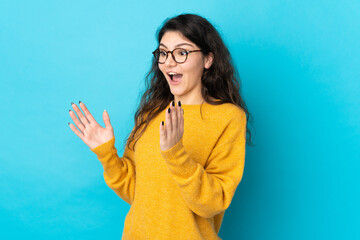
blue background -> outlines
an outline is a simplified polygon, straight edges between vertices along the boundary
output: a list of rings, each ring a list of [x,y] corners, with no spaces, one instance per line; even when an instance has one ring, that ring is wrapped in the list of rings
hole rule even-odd
[[[123,153],[123,141],[133,126],[134,113],[144,86],[144,78],[150,67],[152,52],[156,47],[155,32],[165,19],[181,13],[195,13],[207,18],[219,31],[228,47],[239,70],[243,88],[242,93],[254,118],[254,147],[247,147],[244,176],[226,213],[219,235],[225,239],[360,239],[359,227],[360,219],[359,163],[360,157],[360,59],[360,1],[282,1],[278,0],[236,1],[128,1],[28,1],[0,0],[0,110],[1,114],[0,195],[0,239],[98,239],[108,237],[120,239],[125,218],[130,206],[117,196],[104,182],[102,166],[93,153],[68,127],[70,102],[83,101],[103,127],[102,113],[105,108],[114,127],[119,154]]]

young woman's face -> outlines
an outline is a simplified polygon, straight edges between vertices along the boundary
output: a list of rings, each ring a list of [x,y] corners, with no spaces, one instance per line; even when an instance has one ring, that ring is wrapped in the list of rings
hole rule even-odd
[[[159,68],[164,75],[169,85],[171,92],[174,96],[176,101],[180,100],[184,104],[199,104],[203,101],[201,94],[201,78],[204,68],[210,68],[212,61],[212,55],[206,56],[201,52],[193,52],[188,54],[186,61],[183,63],[178,63],[174,61],[171,53],[168,53],[165,63],[158,63]],[[181,35],[181,33],[177,31],[167,31],[161,39],[159,47],[160,51],[171,51],[176,48],[182,48],[188,51],[197,50],[201,49],[197,45]],[[175,73],[181,75],[171,77],[169,73]]]

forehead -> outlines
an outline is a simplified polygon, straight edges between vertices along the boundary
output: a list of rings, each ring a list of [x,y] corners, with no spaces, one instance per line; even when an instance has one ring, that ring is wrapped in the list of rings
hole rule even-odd
[[[189,46],[196,47],[196,44],[195,44],[181,34],[181,32],[177,31],[168,31],[167,30],[161,39],[160,43],[160,47],[161,46],[169,48],[173,48],[181,44],[185,44],[180,46]]]

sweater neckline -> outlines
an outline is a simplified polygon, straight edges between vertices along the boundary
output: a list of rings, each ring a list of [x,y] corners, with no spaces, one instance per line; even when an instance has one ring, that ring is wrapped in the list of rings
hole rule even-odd
[[[196,107],[207,104],[209,103],[205,102],[201,103],[203,104],[182,104],[181,107]]]
[[[203,103],[199,104],[181,104],[181,107],[186,108],[197,108],[201,106],[202,105],[211,105],[211,104],[204,101]],[[220,101],[219,99],[216,100]]]

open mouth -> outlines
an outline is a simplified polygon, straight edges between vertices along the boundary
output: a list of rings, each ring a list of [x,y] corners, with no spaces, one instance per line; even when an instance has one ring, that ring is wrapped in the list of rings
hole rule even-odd
[[[182,76],[182,74],[168,74],[171,80],[175,82],[177,82],[181,80]]]

